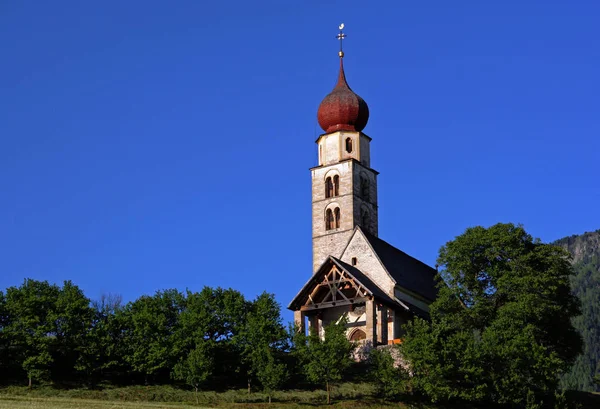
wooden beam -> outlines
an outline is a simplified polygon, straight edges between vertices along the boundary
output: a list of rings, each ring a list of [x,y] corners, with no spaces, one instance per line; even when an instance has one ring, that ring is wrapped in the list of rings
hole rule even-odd
[[[301,307],[301,311],[306,311],[322,309],[330,308],[335,307],[363,303],[369,300],[367,297],[362,297],[360,298],[354,298],[344,301],[346,300],[333,302],[333,301],[319,303],[314,305],[306,305]]]

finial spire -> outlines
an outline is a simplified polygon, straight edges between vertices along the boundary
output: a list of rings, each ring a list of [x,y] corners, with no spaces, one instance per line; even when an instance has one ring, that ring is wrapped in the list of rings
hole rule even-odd
[[[339,26],[339,33],[336,37],[340,42],[340,50],[338,54],[340,58],[343,58],[344,57],[343,48],[342,44],[344,39],[346,38],[346,34],[344,33],[343,32],[344,26],[345,28],[344,23],[341,23]]]

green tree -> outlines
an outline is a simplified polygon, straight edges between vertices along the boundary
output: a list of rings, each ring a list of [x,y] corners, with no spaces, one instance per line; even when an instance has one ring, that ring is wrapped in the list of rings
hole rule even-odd
[[[249,305],[249,311],[237,337],[235,341],[240,351],[242,364],[246,369],[248,384],[248,392],[250,393],[252,379],[258,379],[265,389],[271,391],[278,387],[286,380],[285,371],[285,365],[280,364],[279,358],[287,345],[288,334],[282,323],[280,306],[276,301],[274,295],[264,292]],[[276,380],[274,373],[280,374]]]
[[[153,296],[143,296],[134,301],[127,304],[117,315],[117,319],[121,320],[124,327],[125,360],[129,363],[134,371],[144,375],[145,383],[149,382],[149,377],[155,377],[160,374],[169,374],[179,357],[179,351],[173,346],[176,346],[174,334],[178,331],[180,325],[179,316],[184,307],[185,299],[181,293],[176,290],[159,291]]]
[[[558,376],[567,370],[581,351],[582,341],[570,321],[579,314],[579,301],[570,293],[569,278],[573,274],[568,253],[560,248],[533,239],[522,227],[511,224],[498,224],[489,228],[477,227],[467,229],[465,233],[441,248],[438,260],[442,280],[438,297],[430,309],[431,323],[417,318],[407,326],[407,333],[401,349],[411,365],[416,386],[435,400],[458,398],[475,401],[487,401],[525,406],[533,399],[540,400],[546,397],[553,397],[558,384]]]
[[[53,335],[55,329],[51,318],[55,307],[55,301],[58,297],[59,289],[56,285],[51,285],[46,281],[42,282],[27,279],[21,287],[9,287],[6,292],[6,308],[11,320],[10,324],[5,329],[7,336],[12,339],[15,353],[15,359],[21,364],[22,368],[27,374],[29,387],[31,388],[34,380],[41,380],[50,376],[50,364],[52,363],[51,346],[54,340]]]
[[[223,379],[234,379],[234,375],[240,369],[240,351],[234,340],[242,330],[248,309],[248,303],[240,292],[232,289],[228,289],[204,287],[200,292],[186,292],[186,305],[180,316],[180,327],[176,335],[176,347],[178,351],[179,357],[185,357],[201,340],[212,341],[212,346],[214,358],[214,366],[213,377],[219,377]]]
[[[91,322],[91,311],[88,300],[79,288],[69,281],[65,281],[62,288],[47,282],[27,279],[22,286],[8,288],[6,294],[6,311],[11,320],[3,331],[11,341],[11,348],[15,351],[14,360],[20,362],[22,369],[26,372],[30,388],[35,380],[42,380],[50,377],[53,362],[58,361],[60,365],[54,367],[63,377],[72,372],[77,356],[77,352],[83,341],[85,333]]]
[[[212,372],[214,367],[213,354],[213,347],[214,341],[199,340],[194,349],[193,349],[175,365],[172,373],[172,377],[177,380],[181,380],[185,382],[189,385],[194,388],[196,401],[199,405],[198,392],[201,385],[208,379]]]
[[[85,335],[85,339],[79,349],[79,356],[75,369],[87,379],[88,383],[92,385],[101,380],[106,371],[117,369],[125,371],[123,359],[123,328],[117,316],[122,308],[122,299],[121,295],[103,294],[100,299],[92,303],[94,315],[93,323]]]
[[[54,329],[54,341],[52,346],[53,374],[54,379],[67,379],[71,377],[78,361],[81,353],[89,339],[88,335],[93,326],[94,310],[90,305],[90,301],[84,294],[82,290],[70,281],[65,281],[59,291],[52,312],[48,318],[53,321]]]
[[[377,348],[370,351],[369,356],[369,376],[372,382],[376,385],[379,395],[389,399],[397,398],[401,394],[407,392],[408,373],[400,366],[395,364],[394,358],[392,355],[392,350],[386,349],[379,349]]]
[[[10,361],[11,361],[9,353],[10,345],[10,340],[7,333],[6,334],[6,329],[9,324],[9,320],[10,320],[6,306],[6,299],[3,292],[0,290],[0,377],[4,374],[10,373]]]
[[[342,379],[342,376],[352,363],[351,354],[356,346],[349,341],[346,335],[346,320],[344,319],[337,323],[334,322],[324,327],[324,338],[321,338],[317,332],[312,330],[308,336],[298,331],[294,340],[295,354],[298,356],[307,377],[311,382],[324,384],[326,389],[327,397],[327,404],[331,404],[331,384]]]
[[[266,345],[264,345],[258,348],[260,349],[254,354],[253,365],[255,369],[256,378],[262,386],[264,391],[268,396],[268,402],[271,404],[273,392],[280,388],[283,383],[285,383],[288,378],[288,372],[285,364],[279,359],[277,359],[276,354],[277,351]]]

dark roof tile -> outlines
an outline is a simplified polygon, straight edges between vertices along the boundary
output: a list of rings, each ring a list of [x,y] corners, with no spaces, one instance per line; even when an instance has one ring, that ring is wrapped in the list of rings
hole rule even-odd
[[[437,273],[435,269],[414,258],[398,249],[381,239],[361,230],[380,259],[386,269],[399,286],[403,287],[410,291],[418,294],[431,301],[435,299],[438,292],[435,277]]]

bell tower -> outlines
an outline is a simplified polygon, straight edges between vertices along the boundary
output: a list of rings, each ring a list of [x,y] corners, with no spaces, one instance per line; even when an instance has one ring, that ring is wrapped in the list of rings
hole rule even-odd
[[[318,121],[324,132],[316,141],[318,148],[318,166],[311,169],[312,185],[312,217],[313,275],[329,255],[339,257],[347,244],[356,226],[377,237],[378,231],[377,186],[377,172],[370,167],[370,146],[371,138],[362,132],[368,122],[369,112],[366,102],[349,88],[345,75],[343,61],[342,41],[347,36],[342,32],[343,24],[337,37],[340,41],[339,61],[340,65],[338,80],[333,90],[322,101],[318,110]]]

